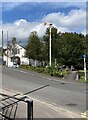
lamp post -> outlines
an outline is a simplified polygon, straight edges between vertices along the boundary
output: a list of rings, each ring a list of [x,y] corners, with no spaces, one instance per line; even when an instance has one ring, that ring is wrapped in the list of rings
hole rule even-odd
[[[52,61],[50,60],[52,60],[51,47],[51,33],[52,23],[51,22],[49,23],[45,23],[43,24],[49,26],[49,41],[50,39],[49,48],[49,65],[51,68]]]

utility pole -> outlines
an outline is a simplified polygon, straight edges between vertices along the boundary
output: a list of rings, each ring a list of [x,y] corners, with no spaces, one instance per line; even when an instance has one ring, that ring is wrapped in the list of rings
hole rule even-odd
[[[8,66],[8,30],[7,32],[7,68]]]
[[[2,66],[3,64],[3,30],[2,32]]]

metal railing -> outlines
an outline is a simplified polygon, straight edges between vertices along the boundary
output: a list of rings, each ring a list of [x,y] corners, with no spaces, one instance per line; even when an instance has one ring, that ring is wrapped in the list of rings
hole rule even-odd
[[[27,107],[27,120],[33,120],[33,101],[31,100],[26,96],[25,96],[18,98],[17,96],[21,94],[16,94],[12,96],[1,93],[0,94],[0,114],[2,119],[5,120],[15,120],[16,119],[16,115],[18,107],[19,102],[21,102],[21,101],[26,103]]]
[[[2,115],[3,119],[6,120],[6,119],[9,120],[15,120],[16,119],[16,115],[19,102],[21,102],[21,101],[26,103],[27,105],[27,120],[33,120],[33,100],[31,100],[26,96],[29,94],[35,92],[48,86],[50,85],[47,84],[43,86],[42,86],[28,92],[24,93],[22,97],[18,98],[17,96],[18,96],[21,94],[19,93],[12,96],[0,93],[0,115]],[[12,114],[13,112],[13,116],[11,116]]]

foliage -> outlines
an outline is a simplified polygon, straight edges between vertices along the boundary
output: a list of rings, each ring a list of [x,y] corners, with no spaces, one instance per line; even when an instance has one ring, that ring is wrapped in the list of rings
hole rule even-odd
[[[42,53],[41,49],[42,47],[42,43],[41,43],[39,38],[36,32],[32,32],[28,39],[28,43],[25,48],[26,48],[26,56],[30,59],[31,58],[35,60],[42,60],[42,56],[41,51]]]
[[[61,71],[61,70],[56,69],[56,67],[50,67],[52,68],[48,67],[47,68],[43,67],[38,67],[25,65],[20,65],[20,69],[21,68],[31,71],[34,71],[40,73],[41,73],[52,76],[57,77],[64,77],[68,72],[68,71],[64,69],[64,70]]]
[[[87,80],[85,81],[84,72],[85,71],[80,71],[78,72],[79,76],[79,80],[80,82],[88,82],[88,70],[87,73]]]
[[[52,32],[52,34],[52,62],[56,61],[54,60],[57,59],[57,62],[63,64],[64,64],[70,67],[72,65],[75,67],[73,68],[79,69],[83,69],[83,60],[82,56],[85,52],[85,47],[86,37],[84,35],[75,33],[55,33],[57,32],[56,29],[57,28],[52,28],[52,31],[53,32],[54,31],[55,36],[54,36]],[[45,36],[43,41],[48,41],[47,40],[47,36],[46,39],[46,40],[45,39]],[[49,37],[48,38],[49,40]]]
[[[82,35],[84,34],[72,33],[63,33],[59,32],[58,34],[57,29],[57,28],[52,27],[51,32],[51,45],[52,49],[51,47],[52,55],[52,64],[55,64],[55,59],[57,64],[59,64],[59,63],[63,65],[65,65],[69,67],[73,66],[75,69],[80,70],[78,69],[83,69],[83,64],[84,66],[83,59],[82,55],[85,53],[86,53],[87,49],[86,40],[86,36]],[[50,38],[49,28],[47,28],[45,35],[40,39],[37,34],[36,32],[31,32],[33,33],[29,36],[28,40],[28,44],[26,46],[26,56],[29,58],[31,58],[35,60],[37,59],[38,60],[42,60],[40,61],[44,60],[46,63],[47,65],[49,62],[49,36]],[[87,55],[86,62],[88,63],[88,52]],[[88,68],[88,64],[87,65],[87,70]],[[51,71],[52,73],[52,70]]]
[[[88,77],[86,81],[85,80],[84,76],[81,76],[79,80],[81,82],[86,82],[88,83]]]
[[[84,47],[83,43],[85,39],[83,36],[83,38],[79,37],[81,36],[75,33],[74,34],[72,33],[63,33],[61,37],[60,37],[58,41],[58,45],[61,45],[59,47],[58,54],[59,52],[58,57],[58,58],[61,62],[62,60],[62,63],[69,66],[73,65],[74,67],[78,69],[83,68],[83,64],[82,55],[84,52]],[[60,56],[60,60],[59,58]]]

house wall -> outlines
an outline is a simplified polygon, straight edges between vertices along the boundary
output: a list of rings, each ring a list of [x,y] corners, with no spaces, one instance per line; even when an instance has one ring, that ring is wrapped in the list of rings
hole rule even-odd
[[[11,61],[11,57],[15,56],[15,57],[19,57],[20,58],[20,64],[29,65],[29,59],[25,57],[25,49],[21,46],[19,44],[16,44],[17,54],[13,54],[12,51],[8,51],[8,60],[7,60],[7,50],[5,51],[4,60],[6,62],[6,65],[10,65],[11,66],[14,63]],[[8,62],[7,62],[8,61]]]
[[[6,66],[11,67],[13,66],[13,62],[11,62],[11,58],[10,57],[6,58],[8,57],[4,55],[4,57],[3,58],[6,64]]]
[[[11,62],[11,57],[16,56],[14,57],[19,57],[20,59],[20,64],[23,65],[21,64],[25,65],[29,65],[29,64],[33,66],[42,66],[42,62],[38,60],[36,60],[30,59],[29,61],[29,59],[25,57],[25,48],[24,48],[18,44],[15,45],[15,46],[17,50],[17,53],[15,54],[13,54],[13,51],[8,50],[8,61],[7,58],[7,50],[5,51],[4,60],[6,62],[6,66],[7,64],[10,68],[13,64],[12,60]]]

